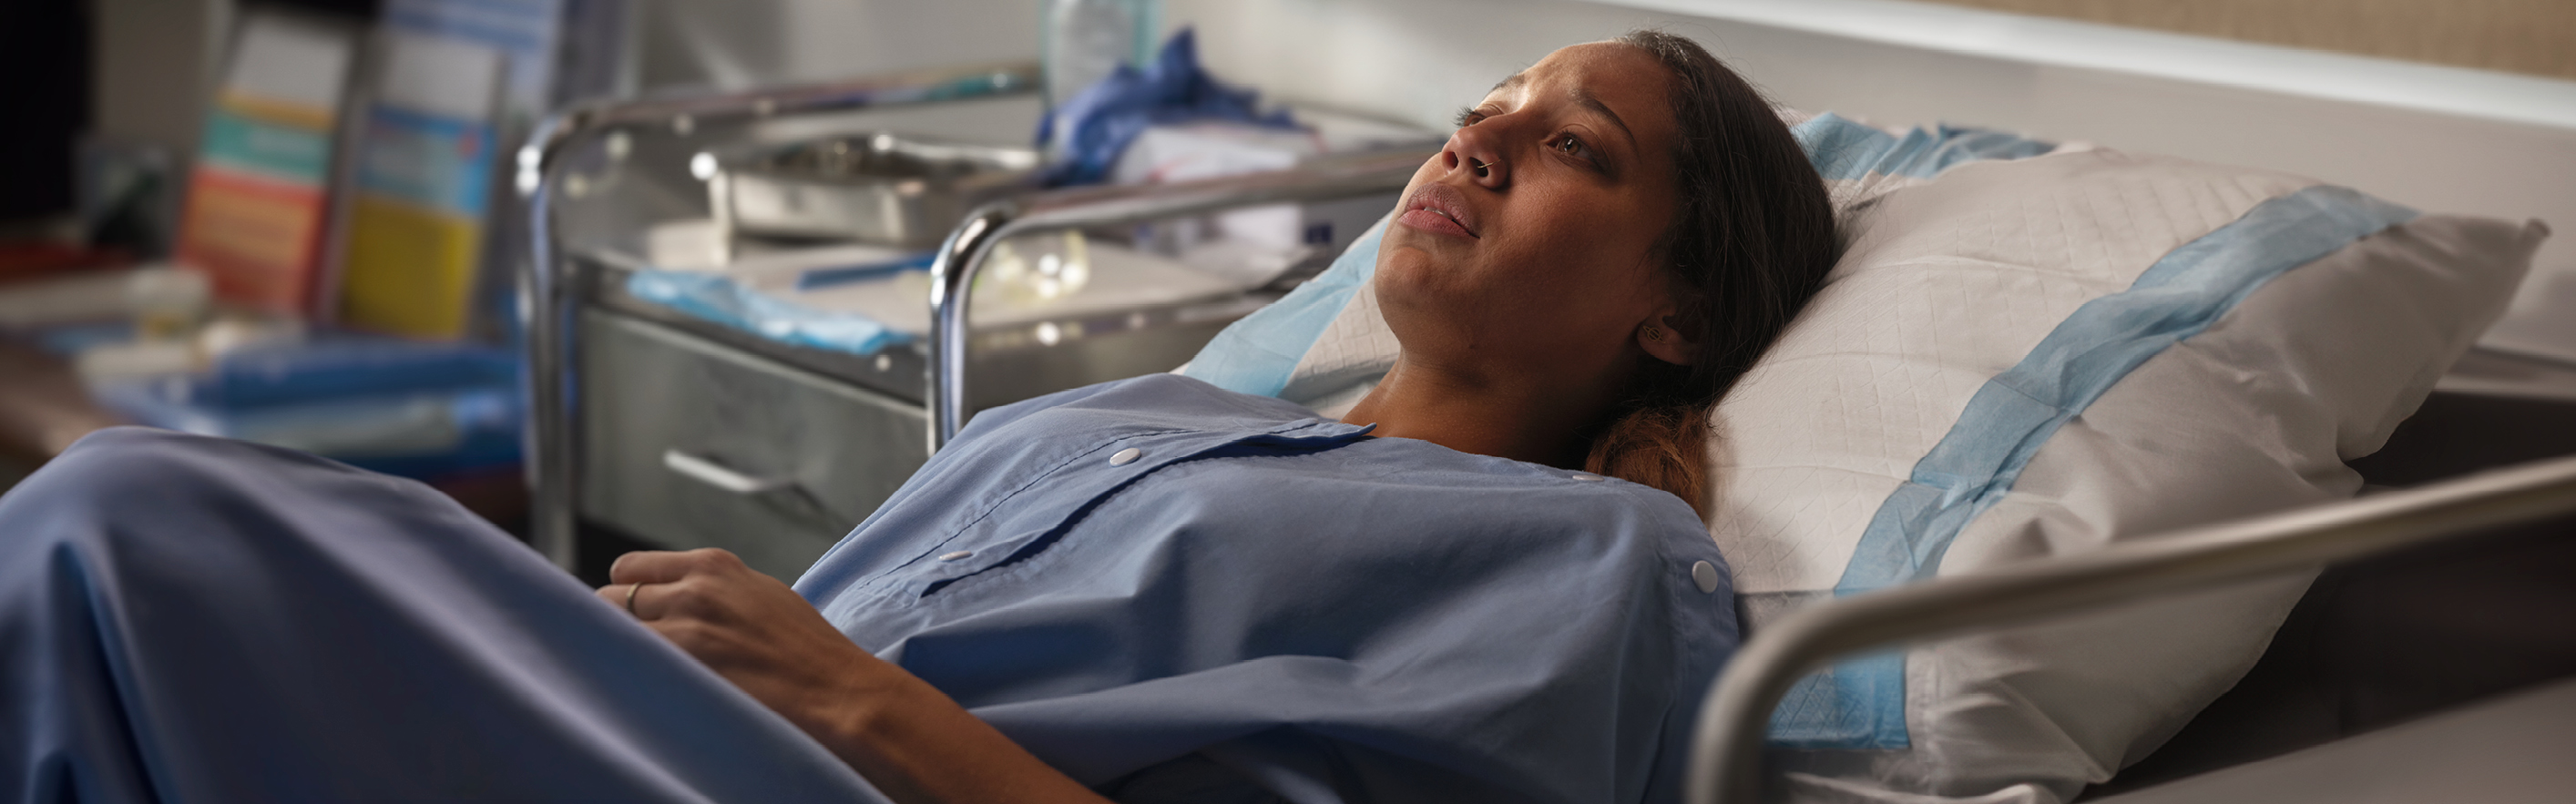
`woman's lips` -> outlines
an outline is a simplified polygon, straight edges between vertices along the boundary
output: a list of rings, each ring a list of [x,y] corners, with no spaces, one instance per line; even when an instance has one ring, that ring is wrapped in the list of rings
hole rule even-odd
[[[1476,229],[1475,220],[1461,192],[1444,184],[1433,183],[1424,185],[1407,198],[1398,221],[1408,226],[1427,232],[1473,238],[1481,238]]]

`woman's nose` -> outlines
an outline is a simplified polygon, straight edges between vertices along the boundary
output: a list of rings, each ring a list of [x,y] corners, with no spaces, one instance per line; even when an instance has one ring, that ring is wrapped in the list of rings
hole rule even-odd
[[[1460,128],[1453,134],[1441,155],[1445,166],[1453,172],[1462,171],[1468,174],[1474,183],[1497,191],[1509,185],[1509,169],[1504,160],[1500,139],[1493,132],[1495,127],[1479,124]]]

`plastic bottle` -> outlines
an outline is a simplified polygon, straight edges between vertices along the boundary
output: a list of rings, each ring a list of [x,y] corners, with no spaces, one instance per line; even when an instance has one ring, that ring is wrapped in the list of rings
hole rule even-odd
[[[1140,65],[1151,59],[1159,27],[1159,0],[1048,0],[1042,23],[1042,60],[1047,101],[1051,108],[1114,72],[1119,64]]]

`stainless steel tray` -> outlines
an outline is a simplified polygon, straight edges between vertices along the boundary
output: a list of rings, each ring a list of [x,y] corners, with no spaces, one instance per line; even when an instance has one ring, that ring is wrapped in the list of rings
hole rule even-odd
[[[702,153],[692,164],[693,171],[705,180],[713,215],[728,242],[735,234],[843,239],[913,248],[934,247],[971,208],[1034,187],[1041,160],[1036,150],[950,143],[884,132]]]

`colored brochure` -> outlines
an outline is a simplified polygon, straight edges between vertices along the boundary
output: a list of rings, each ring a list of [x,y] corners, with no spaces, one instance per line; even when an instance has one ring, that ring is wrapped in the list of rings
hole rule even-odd
[[[339,289],[339,321],[345,325],[417,338],[447,340],[464,337],[471,322],[497,145],[491,120],[499,98],[505,58],[500,50],[453,38],[397,31],[387,34],[377,94],[366,115]]]
[[[210,112],[192,175],[176,251],[179,263],[210,275],[218,297],[233,304],[280,313],[301,314],[313,299],[322,239],[329,214],[325,193],[331,167],[333,131],[356,43],[354,34],[343,28],[299,16],[246,10],[226,74]]]

